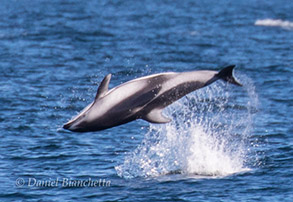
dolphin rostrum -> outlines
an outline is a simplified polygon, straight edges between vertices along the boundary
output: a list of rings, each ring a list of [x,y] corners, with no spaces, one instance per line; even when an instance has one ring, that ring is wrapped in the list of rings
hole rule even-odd
[[[108,74],[102,81],[98,89],[94,101],[90,104],[78,115],[63,126],[64,129],[66,129],[77,132],[85,132],[102,130],[130,122],[137,119],[142,119],[152,123],[166,123],[172,121],[162,114],[163,109],[167,106],[191,92],[204,87],[220,79],[236,85],[241,86],[241,84],[237,82],[232,73],[235,65],[231,65],[221,70],[220,72],[203,70],[204,71],[195,71],[179,73],[172,72],[155,74],[135,79],[108,90],[108,86],[111,78],[111,74]]]

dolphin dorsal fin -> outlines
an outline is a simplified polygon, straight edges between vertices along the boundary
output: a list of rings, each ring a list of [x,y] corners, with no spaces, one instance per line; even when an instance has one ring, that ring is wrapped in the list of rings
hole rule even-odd
[[[162,114],[163,109],[153,109],[153,110],[149,112],[149,113],[142,117],[142,119],[152,123],[167,123],[171,121],[172,120],[166,117]]]
[[[108,92],[108,88],[111,77],[111,74],[108,74],[108,75],[104,77],[104,78],[100,84],[100,86],[98,88],[97,93],[95,99],[96,100],[102,97]]]

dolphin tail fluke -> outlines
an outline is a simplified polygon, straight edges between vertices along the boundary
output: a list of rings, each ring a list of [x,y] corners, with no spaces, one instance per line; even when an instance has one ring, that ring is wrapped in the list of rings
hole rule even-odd
[[[235,65],[232,65],[228,66],[221,70],[216,76],[221,79],[229,83],[231,83],[235,85],[242,86],[242,84],[241,84],[234,78],[233,74],[233,70],[235,67]]]

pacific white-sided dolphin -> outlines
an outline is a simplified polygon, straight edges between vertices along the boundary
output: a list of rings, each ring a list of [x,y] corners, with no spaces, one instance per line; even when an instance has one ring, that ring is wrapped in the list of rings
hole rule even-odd
[[[137,119],[142,119],[152,123],[166,123],[172,121],[163,115],[162,112],[164,108],[189,93],[212,83],[219,79],[221,79],[230,83],[241,86],[241,84],[236,81],[232,73],[235,66],[234,64],[223,69],[219,72],[215,71],[195,71],[179,73],[172,72],[155,74],[135,79],[108,90],[108,86],[111,78],[111,74],[109,74],[104,78],[99,87],[94,101],[90,104],[75,117],[63,126],[62,128],[77,132],[85,132],[102,130],[130,122]]]

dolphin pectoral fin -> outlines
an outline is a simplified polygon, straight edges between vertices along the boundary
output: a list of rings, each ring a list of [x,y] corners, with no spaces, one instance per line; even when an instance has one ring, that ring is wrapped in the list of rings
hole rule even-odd
[[[167,123],[171,121],[172,120],[166,117],[162,114],[162,109],[155,109],[149,112],[149,113],[142,117],[142,119],[152,123]]]
[[[100,85],[98,88],[97,93],[95,99],[95,100],[100,98],[104,96],[108,91],[108,88],[111,77],[111,74],[107,74],[109,75],[105,76]]]

